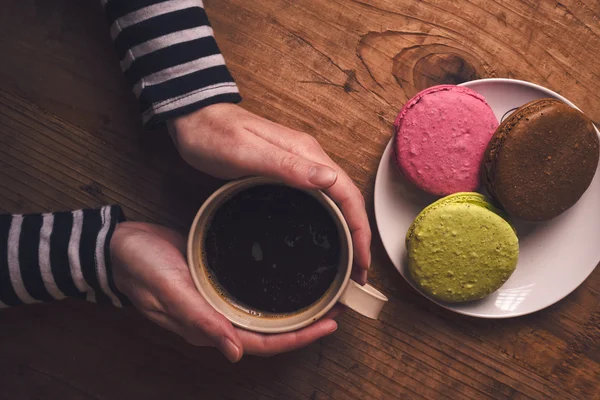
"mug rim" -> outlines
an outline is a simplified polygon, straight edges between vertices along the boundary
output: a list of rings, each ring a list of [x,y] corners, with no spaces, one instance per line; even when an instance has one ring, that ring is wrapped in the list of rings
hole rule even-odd
[[[210,195],[197,212],[190,229],[187,242],[187,264],[196,288],[205,300],[218,312],[223,315],[235,326],[256,332],[265,333],[280,333],[294,331],[312,324],[325,315],[338,302],[349,282],[352,270],[353,258],[353,246],[351,234],[346,221],[340,209],[330,197],[320,190],[301,189],[293,187],[275,179],[260,176],[243,178],[228,182]],[[335,285],[337,291],[328,302],[320,306],[317,312],[310,312],[323,298],[310,305],[297,313],[286,316],[272,318],[271,320],[281,321],[285,319],[301,316],[306,313],[307,315],[299,321],[288,325],[274,326],[269,327],[269,317],[254,316],[236,307],[227,300],[223,299],[226,304],[238,313],[245,313],[244,318],[234,318],[219,306],[212,297],[205,289],[201,282],[207,278],[199,276],[199,270],[206,270],[206,266],[196,260],[194,256],[195,239],[198,234],[199,223],[201,219],[211,215],[214,211],[207,214],[209,208],[217,201],[232,191],[237,187],[247,183],[246,189],[263,184],[278,184],[288,186],[307,193],[317,199],[323,206],[327,208],[337,225],[342,228],[340,234],[340,241],[346,241],[345,267],[343,264],[344,258],[340,262],[340,268],[347,268],[339,285],[333,282],[328,291]],[[256,325],[248,322],[250,320],[263,322],[263,324]],[[213,292],[217,291],[213,284],[208,281],[208,285],[213,287]]]

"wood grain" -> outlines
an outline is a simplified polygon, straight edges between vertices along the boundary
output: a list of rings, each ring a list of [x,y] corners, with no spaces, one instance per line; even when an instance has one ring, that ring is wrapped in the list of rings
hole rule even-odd
[[[600,399],[600,272],[594,272],[581,287],[557,304],[533,315],[507,320],[479,320],[450,313],[423,299],[404,282],[387,258],[376,234],[371,281],[392,299],[378,322],[349,313],[342,316],[338,332],[300,351],[267,359],[249,357],[231,366],[215,350],[192,347],[142,318],[135,310],[119,310],[73,301],[3,310],[0,314],[0,399],[188,399],[463,399]],[[244,97],[244,108],[315,136],[334,159],[344,167],[364,193],[371,213],[373,184],[378,161],[392,133],[392,122],[401,105],[419,90],[436,83],[456,83],[485,77],[510,77],[542,84],[568,97],[598,124],[600,113],[600,0],[395,0],[254,0],[205,0],[205,4],[226,59]],[[199,205],[221,182],[191,170],[179,158],[163,131],[143,132],[135,101],[119,70],[98,3],[72,0],[8,0],[3,3],[0,23],[0,212],[33,212],[122,203],[129,218],[160,223],[185,231]]]

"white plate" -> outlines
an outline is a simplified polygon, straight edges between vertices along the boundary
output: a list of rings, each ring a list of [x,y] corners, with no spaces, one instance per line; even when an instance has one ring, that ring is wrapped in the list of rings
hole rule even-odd
[[[592,272],[600,260],[600,174],[597,170],[591,185],[576,205],[558,217],[546,223],[533,224],[514,221],[519,236],[520,252],[517,268],[508,281],[496,292],[481,300],[460,304],[446,304],[432,300],[446,308],[465,315],[487,318],[502,318],[518,316],[534,312],[549,306],[560,300],[577,288]],[[437,198],[426,194],[405,180],[394,164],[391,140],[383,154],[377,173],[374,196],[375,214],[378,228],[385,248],[394,265],[406,280],[414,287],[407,270],[404,240],[406,232],[418,213]],[[462,84],[484,95],[499,121],[511,110],[538,98],[551,97],[559,99],[571,106],[575,105],[555,92],[528,82],[506,79],[483,79]]]

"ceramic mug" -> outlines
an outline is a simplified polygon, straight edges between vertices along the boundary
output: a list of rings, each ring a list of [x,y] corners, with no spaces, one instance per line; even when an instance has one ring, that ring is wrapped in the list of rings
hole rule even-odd
[[[188,263],[193,280],[198,290],[208,303],[237,326],[252,331],[266,333],[279,333],[297,330],[314,322],[324,315],[338,302],[369,318],[377,319],[383,306],[387,300],[386,296],[368,284],[363,286],[350,279],[353,257],[353,251],[351,235],[345,219],[335,203],[321,191],[304,191],[320,202],[329,212],[335,222],[339,233],[341,254],[338,272],[331,286],[319,300],[306,308],[293,313],[264,315],[245,308],[217,289],[209,278],[209,273],[202,253],[206,228],[215,212],[223,203],[236,194],[251,187],[267,184],[281,184],[271,179],[262,177],[252,177],[231,182],[223,186],[207,199],[198,212],[193,222],[188,239],[187,253]]]

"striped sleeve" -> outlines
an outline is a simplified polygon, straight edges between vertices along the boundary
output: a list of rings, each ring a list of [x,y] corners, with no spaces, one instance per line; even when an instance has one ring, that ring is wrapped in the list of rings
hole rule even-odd
[[[107,302],[119,307],[129,301],[116,289],[111,272],[109,246],[116,224],[124,219],[119,206],[107,206],[100,209],[42,214],[18,215],[0,215],[0,308],[62,299],[66,297],[75,297],[97,302]]]
[[[241,100],[237,86],[226,66],[225,61],[219,50],[201,0],[102,0],[112,39],[124,74],[139,102],[144,124],[154,125],[212,104],[224,102],[237,103]]]

